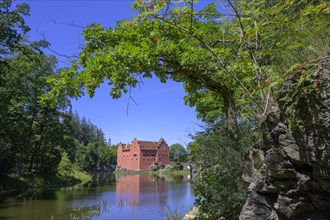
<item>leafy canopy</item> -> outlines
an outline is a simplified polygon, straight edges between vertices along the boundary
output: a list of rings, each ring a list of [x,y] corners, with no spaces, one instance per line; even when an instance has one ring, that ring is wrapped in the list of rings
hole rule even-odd
[[[14,9],[11,8],[12,0],[2,0],[0,3],[0,57],[1,59],[6,55],[13,49],[18,46],[23,37],[23,35],[27,33],[30,29],[25,23],[23,15],[24,16],[30,15],[29,14],[30,7],[26,3],[17,4]]]
[[[188,157],[188,154],[185,148],[180,144],[174,144],[170,146],[170,151],[169,158],[170,156],[170,161],[175,162],[186,162]]]
[[[105,81],[109,84],[111,97],[117,98],[139,84],[143,82],[143,78],[156,76],[164,83],[169,79],[182,82],[187,93],[185,100],[186,104],[197,107],[198,116],[206,121],[212,121],[223,115],[228,118],[236,116],[243,118],[251,116],[263,116],[276,107],[275,97],[285,69],[293,65],[295,61],[289,62],[287,66],[282,65],[283,58],[287,57],[292,51],[303,50],[306,42],[294,37],[306,31],[314,31],[325,32],[329,15],[329,5],[326,1],[288,0],[275,1],[253,0],[222,0],[212,2],[199,11],[198,1],[167,1],[163,0],[147,1],[136,0],[131,7],[139,12],[135,19],[118,22],[115,28],[105,28],[100,24],[93,24],[86,28],[83,33],[85,45],[80,54],[80,59],[74,62],[71,68],[61,73],[59,78],[55,77],[49,80],[55,82],[55,86],[51,93],[42,99],[56,100],[62,93],[77,97],[81,95],[86,91],[92,97],[96,88]],[[326,49],[303,58],[299,62],[307,62],[325,55]],[[323,41],[329,43],[329,37]],[[330,44],[326,44],[327,50]]]

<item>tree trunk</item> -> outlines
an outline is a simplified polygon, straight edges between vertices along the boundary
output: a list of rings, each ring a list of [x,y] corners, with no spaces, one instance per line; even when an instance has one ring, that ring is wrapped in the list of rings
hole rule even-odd
[[[238,141],[239,136],[238,133],[238,126],[237,122],[236,109],[233,96],[233,92],[232,91],[228,91],[228,92],[222,94],[224,103],[224,111],[226,115],[227,125],[230,137]]]

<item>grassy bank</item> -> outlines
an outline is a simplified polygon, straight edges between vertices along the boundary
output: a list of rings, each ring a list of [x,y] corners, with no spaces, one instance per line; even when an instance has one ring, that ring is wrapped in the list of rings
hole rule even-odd
[[[11,194],[9,193],[20,192],[25,191],[31,189],[44,189],[53,188],[78,184],[85,183],[91,181],[92,177],[87,173],[78,170],[74,170],[70,178],[64,178],[56,174],[44,174],[26,173],[18,174],[14,173],[3,176],[0,176],[0,195]]]

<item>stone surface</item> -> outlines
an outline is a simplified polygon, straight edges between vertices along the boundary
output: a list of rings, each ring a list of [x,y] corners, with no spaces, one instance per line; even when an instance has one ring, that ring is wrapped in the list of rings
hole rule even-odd
[[[126,171],[128,170],[124,167],[120,166],[117,165],[115,169],[115,171]]]
[[[152,171],[157,171],[162,170],[166,167],[165,166],[163,163],[152,163],[154,164],[150,165],[149,170]]]
[[[240,215],[240,219],[330,219],[330,64],[328,59],[313,68],[312,77],[304,82],[303,87],[308,88],[314,88],[307,91],[303,96],[296,93],[298,70],[284,82],[282,90],[279,95],[279,101],[280,111],[270,113],[262,124],[262,137],[259,143],[255,145],[249,154],[243,177],[245,181],[250,182],[250,193]],[[282,97],[290,97],[296,101],[295,107],[288,115],[287,105]],[[294,119],[296,126],[289,127],[290,120]],[[317,81],[322,85],[319,89],[314,87]]]
[[[198,207],[193,207],[193,209],[187,212],[183,218],[181,219],[184,220],[191,220],[195,219],[198,213]]]
[[[165,169],[165,171],[176,171],[183,170],[183,166],[179,163],[168,163],[170,164],[166,164]]]

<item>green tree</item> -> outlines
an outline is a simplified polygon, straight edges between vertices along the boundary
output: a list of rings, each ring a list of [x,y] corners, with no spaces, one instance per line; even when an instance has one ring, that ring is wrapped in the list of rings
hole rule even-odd
[[[105,166],[116,165],[117,161],[117,152],[116,148],[109,146],[98,147],[99,163],[98,161],[99,166]]]
[[[30,171],[34,170],[40,172],[47,171],[55,170],[60,158],[60,153],[59,148],[61,140],[61,129],[60,122],[62,106],[58,105],[51,107],[47,105],[42,106],[39,100],[39,96],[48,92],[52,84],[47,84],[47,78],[54,73],[56,61],[55,57],[49,57],[35,50],[28,45],[20,45],[21,48],[14,53],[13,56],[5,59],[6,65],[2,70],[0,81],[0,103],[1,107],[0,114],[0,129],[1,139],[4,145],[1,161],[7,169],[16,167],[17,171],[24,169]],[[58,155],[57,160],[54,155]]]
[[[189,146],[190,155],[189,160],[195,163],[203,169],[197,174],[197,180],[194,185],[194,193],[198,198],[195,203],[200,207],[199,219],[218,219],[221,217],[228,219],[237,219],[246,197],[246,189],[247,185],[241,177],[243,172],[245,155],[257,139],[258,135],[254,124],[241,122],[238,126],[240,141],[232,140],[226,121],[221,121],[215,124],[207,124],[205,130],[197,133],[194,137],[194,141]]]
[[[0,101],[0,173],[5,174],[12,171],[19,172],[23,171],[44,173],[57,172],[57,168],[61,160],[61,153],[65,152],[70,159],[84,168],[97,167],[100,163],[100,155],[102,155],[102,163],[113,162],[112,151],[102,150],[106,145],[103,131],[84,118],[80,119],[78,113],[66,112],[69,101],[66,95],[57,94],[57,104],[51,106],[49,100],[44,101],[41,105],[40,96],[49,92],[55,82],[48,79],[52,74],[55,78],[60,72],[66,69],[57,69],[57,61],[55,57],[45,55],[41,50],[49,43],[44,41],[36,42],[24,42],[24,35],[28,33],[29,27],[25,25],[24,16],[29,15],[29,6],[25,4],[18,4],[12,7],[12,1],[6,0],[0,2]]]
[[[174,144],[170,146],[170,151],[169,158],[170,156],[170,161],[177,162],[186,162],[188,157],[188,154],[185,148],[180,144]]]
[[[65,151],[62,155],[61,160],[58,166],[58,173],[62,176],[66,178],[68,178],[72,176],[73,171],[73,167],[71,162],[69,158],[67,153]]]
[[[14,7],[12,7],[12,0],[2,0],[0,3],[0,28],[1,26],[0,33],[0,60],[1,58],[0,69],[3,64],[3,58],[9,55],[12,51],[17,49],[20,45],[20,41],[22,40],[24,34],[26,34],[30,29],[25,23],[24,16],[29,15],[30,7],[24,3],[18,4]]]
[[[12,132],[15,132],[16,128],[18,133],[20,132],[20,126],[17,126],[18,122],[23,118],[23,115],[14,113],[19,107],[21,105],[19,101],[12,103],[11,108],[9,107],[11,92],[16,92],[11,90],[8,86],[13,86],[14,89],[17,86],[6,82],[6,80],[11,78],[8,75],[8,58],[12,52],[19,47],[19,42],[22,38],[22,35],[26,33],[29,29],[25,24],[23,17],[29,13],[29,6],[25,4],[18,4],[15,8],[11,7],[12,0],[5,0],[0,2],[0,73],[0,134],[0,173],[6,173],[14,164],[16,153],[12,151],[13,143],[22,142],[26,141],[16,137],[7,135]],[[10,115],[13,125],[8,127],[9,120],[8,116],[9,109],[13,114]]]

